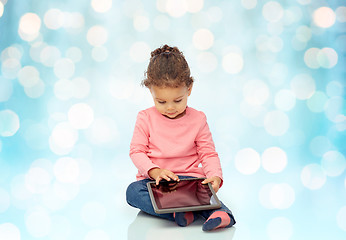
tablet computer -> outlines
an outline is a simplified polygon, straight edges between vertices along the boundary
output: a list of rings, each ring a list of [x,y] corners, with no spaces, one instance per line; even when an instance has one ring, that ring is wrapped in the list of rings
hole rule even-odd
[[[180,212],[196,211],[221,208],[221,204],[217,196],[210,183],[206,184],[202,184],[202,181],[206,178],[190,178],[186,179],[180,179],[180,181],[161,181],[157,186],[155,181],[151,181],[147,183],[148,190],[153,207],[155,212],[159,214],[167,213]]]

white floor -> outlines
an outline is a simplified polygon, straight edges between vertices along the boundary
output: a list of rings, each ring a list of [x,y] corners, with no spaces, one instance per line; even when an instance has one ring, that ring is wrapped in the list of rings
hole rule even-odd
[[[148,215],[143,212],[139,212],[132,223],[128,226],[128,240],[132,240],[147,239],[154,240],[158,239],[167,240],[181,240],[185,239],[192,240],[196,239],[201,240],[211,240],[215,239],[220,240],[232,240],[236,230],[236,227],[225,229],[216,230],[211,232],[206,232],[202,231],[203,219],[198,219],[193,223],[186,227],[180,227],[173,222],[155,217]]]

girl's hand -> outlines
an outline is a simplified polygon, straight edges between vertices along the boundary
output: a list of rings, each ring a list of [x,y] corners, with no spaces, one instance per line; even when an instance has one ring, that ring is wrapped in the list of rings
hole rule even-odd
[[[210,182],[215,192],[217,192],[219,190],[221,182],[222,181],[220,177],[214,176],[209,178],[208,178],[203,181],[202,184],[206,184]]]
[[[176,175],[172,172],[166,169],[154,168],[150,170],[149,171],[148,173],[150,177],[156,180],[156,185],[158,185],[160,181],[164,179],[168,181],[172,180],[177,181],[179,181],[179,179],[177,175]]]

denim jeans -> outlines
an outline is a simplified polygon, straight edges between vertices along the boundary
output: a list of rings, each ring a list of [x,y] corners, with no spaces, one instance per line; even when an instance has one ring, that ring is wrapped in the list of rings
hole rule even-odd
[[[132,183],[128,186],[126,193],[126,197],[127,203],[131,206],[139,209],[148,214],[173,221],[174,221],[173,213],[161,214],[157,214],[154,210],[150,198],[147,187],[147,183],[153,180],[149,179],[140,180]],[[221,208],[217,209],[210,210],[206,210],[195,212],[196,214],[201,216],[206,219],[214,212],[219,210],[227,212],[235,225],[235,220],[233,215],[231,211],[221,202]],[[187,178],[192,178],[187,176],[179,176],[180,179]]]

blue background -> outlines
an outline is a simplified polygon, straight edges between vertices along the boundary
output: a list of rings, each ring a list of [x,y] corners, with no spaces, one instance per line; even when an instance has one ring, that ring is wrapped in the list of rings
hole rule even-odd
[[[136,212],[125,203],[125,191],[128,184],[135,179],[136,169],[127,155],[137,112],[153,105],[149,91],[140,86],[152,50],[165,44],[176,46],[183,52],[190,66],[195,83],[188,105],[206,113],[223,168],[225,184],[218,195],[231,209],[238,220],[234,239],[344,239],[346,228],[346,134],[345,100],[346,66],[346,1],[301,0],[283,1],[266,1],[248,0],[236,1],[178,0],[142,1],[138,0],[116,1],[0,0],[0,239],[127,239],[127,226],[134,220]]]

